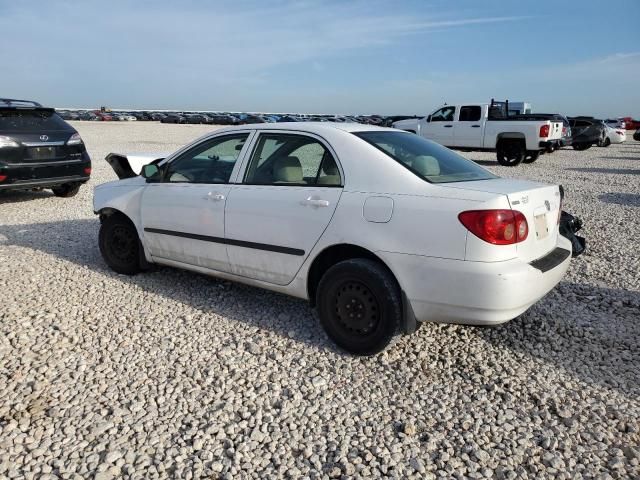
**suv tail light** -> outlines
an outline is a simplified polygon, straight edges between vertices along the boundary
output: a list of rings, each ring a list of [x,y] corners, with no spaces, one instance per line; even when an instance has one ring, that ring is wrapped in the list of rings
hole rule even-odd
[[[518,243],[524,241],[528,235],[528,224],[524,215],[519,211],[503,209],[496,209],[494,210],[482,210],[466,211],[459,214],[458,217],[460,221],[469,231],[482,240],[495,245],[508,245]]]
[[[539,133],[539,137],[544,138],[548,137],[549,135],[550,128],[548,124],[545,124],[540,127]]]
[[[77,133],[74,133],[69,139],[67,142],[67,145],[79,145],[83,143],[81,136]]]
[[[8,178],[8,177],[9,176],[5,175],[0,174],[0,182],[2,182]]]
[[[11,138],[9,137],[4,136],[0,136],[0,148],[9,147],[18,147],[21,145],[20,144]]]

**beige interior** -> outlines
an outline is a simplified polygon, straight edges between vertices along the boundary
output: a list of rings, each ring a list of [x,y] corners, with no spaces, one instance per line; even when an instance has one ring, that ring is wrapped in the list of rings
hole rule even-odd
[[[275,160],[273,169],[274,175],[274,183],[295,183],[297,184],[304,183],[302,166],[298,157],[292,156],[282,157]]]
[[[421,155],[414,158],[412,164],[412,168],[420,174],[426,177],[431,176],[436,176],[440,174],[440,169],[438,161],[435,157],[425,155]]]

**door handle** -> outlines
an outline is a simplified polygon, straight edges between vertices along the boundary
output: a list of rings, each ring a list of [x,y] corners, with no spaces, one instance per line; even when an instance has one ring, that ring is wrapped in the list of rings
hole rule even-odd
[[[480,128],[480,125],[473,125],[470,127],[475,128]]]
[[[444,125],[444,128],[452,128],[452,125]]]
[[[225,198],[224,194],[210,192],[205,196],[203,197],[205,200],[220,201],[224,200]]]
[[[311,196],[306,199],[300,202],[303,206],[322,207],[327,207],[331,204],[328,200],[324,200],[317,197]]]

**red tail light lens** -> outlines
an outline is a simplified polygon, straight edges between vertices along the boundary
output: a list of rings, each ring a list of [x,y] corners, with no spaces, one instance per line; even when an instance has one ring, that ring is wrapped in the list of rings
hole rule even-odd
[[[84,170],[85,175],[90,175],[92,170],[92,168],[90,167],[85,167]]]
[[[540,126],[539,135],[541,138],[545,138],[549,136],[549,134],[550,128],[548,124]]]
[[[526,218],[521,212],[512,210],[502,209],[484,210],[466,211],[459,214],[458,217],[461,223],[472,233],[482,240],[495,245],[508,245],[518,243],[524,241],[528,235],[528,226]]]
[[[0,182],[2,182],[8,178],[7,175],[0,175]]]

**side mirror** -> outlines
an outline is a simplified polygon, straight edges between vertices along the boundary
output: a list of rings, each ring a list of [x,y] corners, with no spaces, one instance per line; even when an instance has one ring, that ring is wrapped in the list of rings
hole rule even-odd
[[[431,115],[428,115],[426,121],[427,123],[431,122]]]
[[[160,176],[160,171],[157,165],[153,164],[148,164],[143,166],[141,173],[141,176],[147,180],[147,182],[159,180]]]

